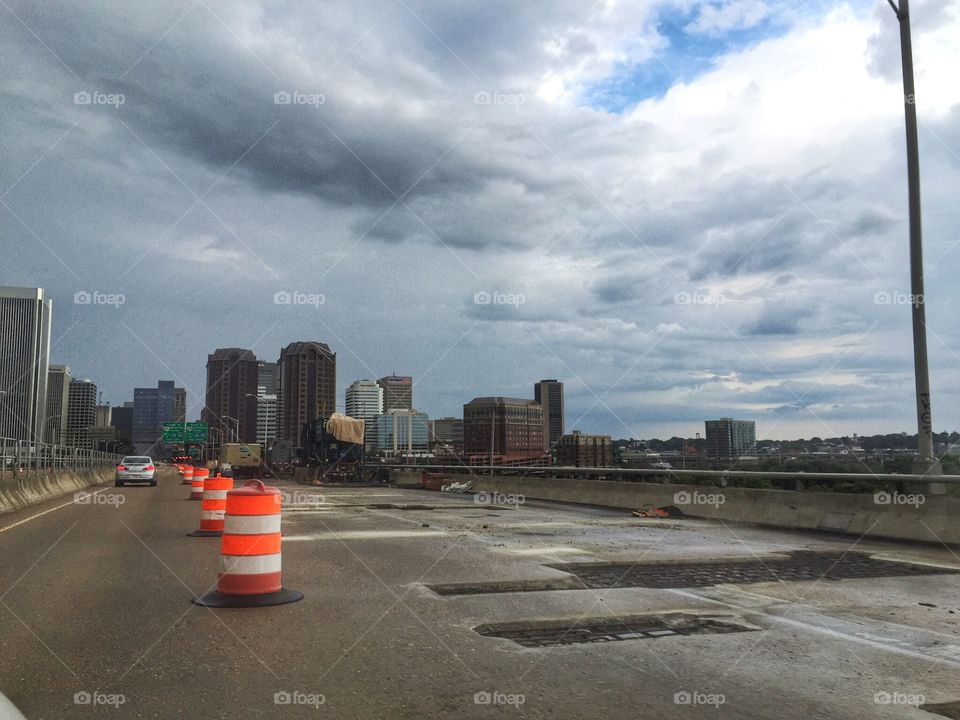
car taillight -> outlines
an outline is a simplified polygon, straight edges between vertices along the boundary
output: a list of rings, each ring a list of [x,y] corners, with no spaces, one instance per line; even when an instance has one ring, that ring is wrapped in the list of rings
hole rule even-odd
[[[144,468],[146,472],[147,471],[153,471],[155,470],[155,466],[153,465],[148,465]]]
[[[121,464],[116,467],[117,471],[123,471],[127,469],[124,465]]]

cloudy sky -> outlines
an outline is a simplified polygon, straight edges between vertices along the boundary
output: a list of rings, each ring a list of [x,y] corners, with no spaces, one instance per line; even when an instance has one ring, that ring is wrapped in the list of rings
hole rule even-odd
[[[914,430],[903,117],[897,22],[887,2],[807,3],[758,0],[650,2],[408,0],[75,2],[1,0],[0,5],[0,284],[44,287],[54,299],[53,359],[96,381],[110,403],[131,399],[132,388],[174,377],[188,388],[192,417],[199,415],[207,353],[221,346],[243,346],[272,361],[291,340],[326,341],[338,354],[339,403],[348,382],[395,372],[415,376],[415,405],[434,416],[456,414],[476,395],[532,396],[534,381],[553,376],[566,382],[568,427],[626,437],[693,435],[709,416],[756,418],[761,438]],[[935,429],[960,429],[960,334],[957,327],[960,151],[960,0],[917,0],[912,6],[923,185],[928,322]]]

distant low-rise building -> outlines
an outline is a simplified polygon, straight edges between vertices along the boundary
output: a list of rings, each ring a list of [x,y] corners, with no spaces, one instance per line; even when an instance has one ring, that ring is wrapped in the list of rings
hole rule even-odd
[[[560,466],[575,467],[611,467],[613,463],[613,448],[611,436],[607,435],[586,435],[577,430],[573,430],[571,434],[562,435],[557,445],[558,461]]]

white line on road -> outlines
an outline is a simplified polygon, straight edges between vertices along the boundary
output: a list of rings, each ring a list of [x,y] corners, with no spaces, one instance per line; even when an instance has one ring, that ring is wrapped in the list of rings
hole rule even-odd
[[[323,540],[354,540],[400,538],[431,537],[444,536],[451,534],[444,531],[428,530],[418,531],[392,530],[394,531],[336,531],[319,533],[311,535],[304,535],[286,536],[282,537],[283,542]]]
[[[960,667],[960,661],[922,651],[927,649],[911,644],[910,641],[894,640],[895,644],[872,637],[851,634],[840,629],[834,629],[827,626],[828,622],[838,620],[827,615],[818,617],[815,622],[807,622],[801,619],[795,619],[773,614],[768,610],[761,608],[743,608],[734,603],[716,599],[701,593],[677,589],[669,589],[668,592],[685,597],[715,603],[739,610],[760,611],[766,619],[774,623],[787,625],[813,633],[823,635],[838,640],[864,645],[874,649],[919,660],[927,661]],[[919,633],[927,632],[922,628],[912,628]],[[788,601],[778,600],[783,604],[794,605]],[[862,623],[867,618],[860,618]],[[815,614],[817,608],[812,608]]]
[[[70,501],[23,519],[10,525],[0,528],[0,533],[7,531],[59,509],[76,504],[73,500]],[[88,494],[89,496],[96,495],[111,488],[113,486],[108,486],[96,491]]]

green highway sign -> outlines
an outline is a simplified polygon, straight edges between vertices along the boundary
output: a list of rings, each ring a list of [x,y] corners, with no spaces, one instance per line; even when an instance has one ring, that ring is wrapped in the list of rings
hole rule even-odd
[[[182,443],[206,443],[208,434],[208,424],[204,422],[189,422],[185,423],[171,422],[167,422],[162,424],[162,441],[169,444]]]

